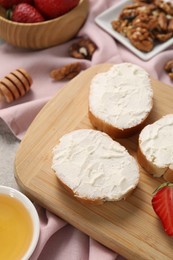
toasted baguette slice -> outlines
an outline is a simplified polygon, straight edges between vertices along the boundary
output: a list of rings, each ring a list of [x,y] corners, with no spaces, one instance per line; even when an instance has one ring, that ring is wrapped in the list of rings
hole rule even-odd
[[[131,156],[125,148],[106,134],[100,131],[89,129],[82,129],[80,130],[76,130],[64,135],[60,140],[59,144],[53,148],[53,154],[52,167],[61,184],[78,199],[83,202],[97,204],[101,204],[107,201],[117,201],[129,195],[131,191],[135,189],[139,181],[139,173],[138,164],[135,159]]]
[[[96,74],[91,82],[90,86],[89,97],[89,118],[93,126],[97,129],[107,133],[114,138],[123,138],[128,137],[134,134],[139,131],[145,126],[145,122],[152,109],[153,105],[153,92],[150,78],[147,72],[142,68],[136,65],[129,63],[123,63],[114,65],[106,72]]]
[[[164,116],[152,124],[146,126],[141,132],[139,136],[139,143],[137,155],[138,160],[140,164],[148,173],[153,174],[154,177],[159,177],[163,176],[163,178],[167,181],[173,182],[173,114],[169,114]]]

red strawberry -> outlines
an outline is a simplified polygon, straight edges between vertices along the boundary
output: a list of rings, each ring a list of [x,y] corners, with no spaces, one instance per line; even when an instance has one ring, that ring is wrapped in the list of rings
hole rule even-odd
[[[40,13],[32,6],[26,3],[22,3],[17,5],[16,5],[12,13],[11,20],[16,22],[29,23],[33,23],[40,22],[44,21],[44,19]]]
[[[0,5],[4,7],[5,8],[11,8],[11,7],[20,3],[27,3],[32,5],[33,4],[33,0],[0,0]]]
[[[173,236],[173,183],[164,183],[157,189],[155,194],[152,199],[152,205],[154,210],[159,217],[161,221],[165,231],[169,236]]]
[[[50,19],[58,17],[66,13],[72,9],[77,6],[80,0],[34,0],[36,8],[40,11],[45,18]]]

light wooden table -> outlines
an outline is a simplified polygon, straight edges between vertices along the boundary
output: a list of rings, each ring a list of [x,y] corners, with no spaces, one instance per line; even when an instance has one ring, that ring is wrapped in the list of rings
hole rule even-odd
[[[8,127],[6,125],[2,119],[0,119],[0,185],[10,186],[10,187],[14,188],[19,189],[19,187],[16,182],[14,176],[14,162],[16,151],[20,142],[19,141],[12,133]]]

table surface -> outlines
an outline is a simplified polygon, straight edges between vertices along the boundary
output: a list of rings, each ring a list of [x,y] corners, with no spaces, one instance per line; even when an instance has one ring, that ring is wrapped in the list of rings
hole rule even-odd
[[[4,121],[0,118],[0,185],[10,186],[11,187],[19,190],[20,189],[18,185],[15,180],[14,175],[14,162],[16,151],[19,145],[20,141],[15,137],[11,131],[7,126]],[[0,44],[2,44],[4,42],[1,38],[0,40]]]
[[[11,187],[19,190],[20,189],[18,185],[15,180],[14,175],[14,162],[16,151],[19,145],[20,141],[17,139],[6,125],[2,119],[0,119],[0,185],[10,186]]]

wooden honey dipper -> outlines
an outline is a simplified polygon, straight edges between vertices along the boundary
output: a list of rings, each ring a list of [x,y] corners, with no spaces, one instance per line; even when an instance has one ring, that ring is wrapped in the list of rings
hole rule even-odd
[[[0,80],[0,99],[5,99],[6,102],[10,103],[15,100],[23,96],[29,91],[33,81],[32,80],[31,76],[22,68],[19,68],[5,76],[4,78]]]

